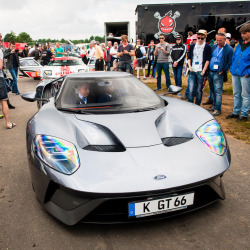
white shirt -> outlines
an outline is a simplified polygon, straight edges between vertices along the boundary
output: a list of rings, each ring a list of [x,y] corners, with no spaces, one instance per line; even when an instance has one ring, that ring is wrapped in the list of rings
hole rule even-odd
[[[89,57],[92,58],[90,57],[95,57],[94,53],[95,55],[95,48],[94,47],[91,49],[89,49],[88,57]]]
[[[82,104],[84,103],[87,104],[87,99],[86,97],[84,102],[83,97],[79,92],[79,97],[82,101],[81,100]]]
[[[115,50],[115,47],[112,47],[110,50],[110,54],[116,53],[114,54],[116,55],[112,55],[112,57],[117,58],[116,52],[117,54],[118,46]]]
[[[205,47],[205,43],[204,41],[202,45],[198,45],[198,43],[196,43],[194,48],[193,55],[192,67],[195,72],[200,71],[202,71],[203,52]]]

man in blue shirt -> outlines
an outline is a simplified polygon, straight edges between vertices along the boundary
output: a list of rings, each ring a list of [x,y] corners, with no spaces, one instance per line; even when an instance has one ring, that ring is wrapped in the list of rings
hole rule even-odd
[[[233,50],[226,42],[226,37],[224,33],[218,33],[216,36],[216,40],[217,44],[212,47],[212,57],[210,61],[209,70],[209,77],[208,75],[209,86],[212,96],[213,101],[214,99],[214,106],[209,107],[209,111],[213,111],[212,115],[217,116],[221,114],[222,97],[223,87],[223,77],[224,73],[228,70],[232,63]]]

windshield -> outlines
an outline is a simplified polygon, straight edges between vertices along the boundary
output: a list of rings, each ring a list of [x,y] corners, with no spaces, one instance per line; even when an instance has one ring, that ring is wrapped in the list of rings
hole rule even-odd
[[[76,112],[105,113],[110,113],[137,112],[159,108],[165,106],[164,101],[147,86],[133,76],[120,77],[116,77],[104,78],[75,78],[65,80],[56,101],[56,108],[63,110],[67,110],[72,112]]]
[[[49,62],[48,66],[68,66],[83,65],[83,63],[81,59],[71,59],[59,60],[55,59],[57,60],[53,60]]]

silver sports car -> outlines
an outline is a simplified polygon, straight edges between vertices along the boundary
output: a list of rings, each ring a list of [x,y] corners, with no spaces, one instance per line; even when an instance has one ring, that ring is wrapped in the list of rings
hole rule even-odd
[[[138,79],[128,73],[108,72],[73,73],[65,77],[60,85],[49,100],[34,93],[23,94],[23,98],[28,101],[42,101],[47,102],[27,123],[27,147],[32,183],[37,199],[48,212],[67,225],[73,225],[79,222],[106,223],[145,221],[173,216],[195,210],[210,204],[219,199],[225,199],[225,194],[222,181],[223,173],[227,170],[230,164],[230,151],[225,137],[218,123],[211,114],[199,106],[172,98],[158,95]],[[54,80],[51,84],[57,84]]]

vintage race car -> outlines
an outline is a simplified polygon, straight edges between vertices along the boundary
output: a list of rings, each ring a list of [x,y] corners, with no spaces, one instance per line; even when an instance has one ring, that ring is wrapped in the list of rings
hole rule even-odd
[[[43,66],[32,57],[22,58],[20,59],[19,76],[20,78],[25,77],[27,77],[37,79],[55,79],[65,75],[72,74],[70,73],[84,72],[89,71],[89,67],[84,64],[81,59],[81,58],[76,57],[68,56],[67,57],[55,58],[53,58],[49,64],[50,65],[44,66]]]
[[[41,79],[55,79],[68,74],[80,72],[87,72],[88,68],[83,62],[80,58],[74,57],[56,57],[51,59],[50,63],[42,68],[41,73]]]
[[[43,67],[40,63],[35,60],[34,57],[27,57],[25,58],[21,58],[19,59],[20,63],[19,70],[19,76],[20,78],[27,77],[29,78],[40,79],[41,70]]]
[[[226,197],[221,178],[230,165],[230,153],[228,144],[219,124],[209,112],[199,106],[169,97],[159,96],[147,86],[135,77],[127,73],[115,72],[89,72],[85,73],[71,74],[54,81],[49,84],[52,96],[49,100],[42,94],[38,97],[37,93],[29,93],[22,95],[23,99],[29,101],[42,101],[46,102],[36,114],[28,121],[26,135],[29,164],[33,188],[37,199],[48,212],[67,225],[73,225],[79,222],[106,223],[131,222],[159,219],[177,215],[196,210]],[[180,87],[170,86],[170,92],[175,93],[180,91]]]

